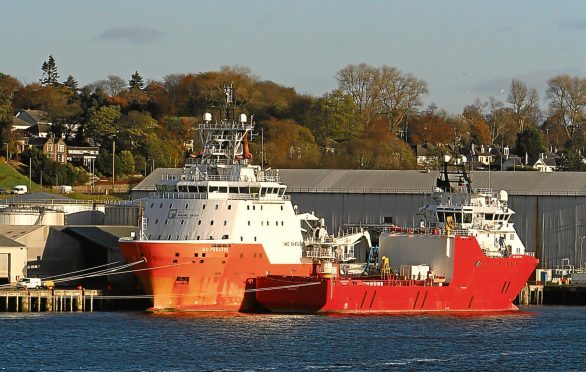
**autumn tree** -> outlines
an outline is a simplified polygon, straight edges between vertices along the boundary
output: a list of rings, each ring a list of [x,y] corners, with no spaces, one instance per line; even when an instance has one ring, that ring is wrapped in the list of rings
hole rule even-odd
[[[290,120],[281,121],[273,119],[266,123],[267,133],[270,139],[265,144],[265,162],[272,167],[279,168],[311,168],[316,167],[319,161],[319,151],[313,135],[310,130]],[[254,156],[259,157],[260,155],[257,143],[252,148]]]
[[[43,62],[41,68],[43,72],[42,78],[40,80],[41,84],[46,85],[44,86],[50,85],[55,86],[59,85],[58,78],[59,80],[59,76],[55,60],[51,54],[47,61]]]
[[[464,121],[468,128],[470,135],[470,142],[477,145],[481,145],[490,144],[491,138],[490,129],[486,122],[485,118],[480,110],[477,106],[468,106],[464,108],[462,116]]]
[[[422,104],[422,96],[428,93],[427,84],[410,74],[406,74],[391,66],[384,65],[378,69],[365,64],[350,65],[338,72],[337,77],[340,89],[347,93],[353,98],[365,125],[378,117],[384,117],[391,132],[396,132],[400,125],[404,122],[407,115],[415,114]]]
[[[386,66],[382,66],[379,71],[378,88],[378,100],[379,112],[386,118],[390,132],[395,132],[403,122],[408,114],[415,114],[422,104],[422,96],[428,93],[427,83],[414,77],[412,74],[404,74],[394,67]]]
[[[549,117],[558,119],[562,126],[568,139],[572,138],[575,132],[581,128],[585,119],[586,99],[586,79],[582,79],[577,77],[571,77],[568,75],[559,75],[549,80],[547,83],[546,97],[549,104]]]
[[[367,126],[369,122],[377,116],[378,112],[377,102],[379,92],[378,77],[379,73],[377,69],[371,66],[362,63],[358,65],[351,64],[339,71],[336,75],[340,89],[350,95],[353,99],[357,107],[364,126]]]
[[[527,88],[526,84],[518,80],[513,79],[511,83],[510,89],[507,97],[507,101],[511,106],[513,112],[513,116],[519,131],[523,131],[526,125],[537,126],[538,123],[541,116],[541,112],[539,106],[539,98],[536,88]]]

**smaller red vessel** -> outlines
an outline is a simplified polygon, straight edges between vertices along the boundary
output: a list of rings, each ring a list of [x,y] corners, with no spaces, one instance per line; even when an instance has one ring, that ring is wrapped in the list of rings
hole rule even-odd
[[[466,159],[461,157],[451,163],[449,157],[445,157],[443,171],[431,196],[431,201],[419,211],[422,218],[420,227],[405,229],[392,227],[380,235],[380,248],[372,247],[368,261],[364,266],[348,264],[353,258],[346,254],[340,257],[337,247],[326,242],[305,254],[315,262],[312,276],[267,275],[256,278],[256,288],[247,290],[255,293],[258,303],[273,313],[348,313],[488,311],[509,311],[519,309],[512,303],[539,262],[531,253],[527,253],[510,220],[514,212],[508,208],[508,194],[501,190],[498,194],[490,189],[472,189],[470,179],[464,167]]]
[[[271,312],[284,313],[338,313],[342,312],[355,313],[476,311],[507,311],[519,309],[512,303],[539,262],[534,257],[527,255],[514,255],[504,258],[493,258],[485,256],[474,237],[420,236],[407,237],[395,234],[394,239],[430,239],[447,244],[454,243],[454,271],[450,282],[446,284],[446,278],[427,275],[408,276],[403,275],[349,276],[325,277],[316,273],[311,277],[269,275],[257,278],[256,298],[259,303]]]

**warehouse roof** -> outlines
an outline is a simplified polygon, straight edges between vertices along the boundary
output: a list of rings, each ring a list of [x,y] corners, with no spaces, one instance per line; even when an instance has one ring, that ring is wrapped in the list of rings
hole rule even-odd
[[[290,192],[329,192],[352,193],[428,193],[435,184],[435,179],[439,176],[439,171],[397,170],[349,170],[315,169],[283,169],[279,171],[281,181],[287,185]],[[548,173],[527,171],[514,172],[510,171],[504,172],[472,171],[472,187],[479,188],[491,187],[496,190],[505,190],[514,195],[586,195],[586,172],[552,172]],[[135,187],[132,191],[154,191],[156,182],[169,176],[178,178],[182,172],[182,168],[158,168]]]

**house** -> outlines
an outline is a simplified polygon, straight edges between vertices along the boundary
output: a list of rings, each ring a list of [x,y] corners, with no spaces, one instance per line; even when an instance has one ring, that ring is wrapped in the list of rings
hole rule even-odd
[[[546,157],[541,154],[542,156],[534,163],[533,168],[538,170],[540,172],[552,172],[556,171],[557,167],[556,163],[554,159],[550,157]]]
[[[99,153],[99,147],[95,146],[67,146],[67,161],[84,166],[89,167],[94,163]]]
[[[56,138],[53,136],[44,138],[42,137],[29,137],[25,138],[25,146],[29,148],[35,147],[40,149],[47,157],[59,163],[63,164],[67,164],[67,146],[62,138]]]
[[[41,110],[32,110],[22,110],[17,113],[13,119],[13,123],[12,130],[25,130],[35,125],[40,124],[48,125],[50,129],[52,123],[48,121],[48,116],[46,112]]]
[[[427,145],[416,145],[412,147],[415,153],[418,167],[429,168],[434,168],[437,163],[437,157],[430,149]]]
[[[503,159],[502,168],[502,170],[510,171],[511,170],[522,169],[524,165],[523,164],[522,158],[516,155],[508,155],[506,159]]]

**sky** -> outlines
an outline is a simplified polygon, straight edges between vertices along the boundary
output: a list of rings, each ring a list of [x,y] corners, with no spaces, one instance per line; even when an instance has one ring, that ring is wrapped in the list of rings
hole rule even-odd
[[[490,96],[505,101],[512,79],[517,79],[538,90],[544,108],[544,94],[547,80],[561,74],[584,77],[586,73],[586,1],[506,0],[477,1],[433,0],[378,1],[372,0],[165,0],[36,0],[3,1],[0,28],[0,72],[13,76],[25,83],[37,82],[42,75],[41,66],[50,54],[54,57],[62,80],[72,74],[82,86],[114,74],[126,80],[137,70],[145,79],[160,80],[166,75],[176,73],[194,73],[217,70],[224,65],[247,66],[258,78],[295,88],[298,93],[318,96],[337,88],[336,73],[349,64],[365,63],[375,67],[389,65],[428,83],[429,93],[423,101],[456,114],[477,99],[486,101]]]

